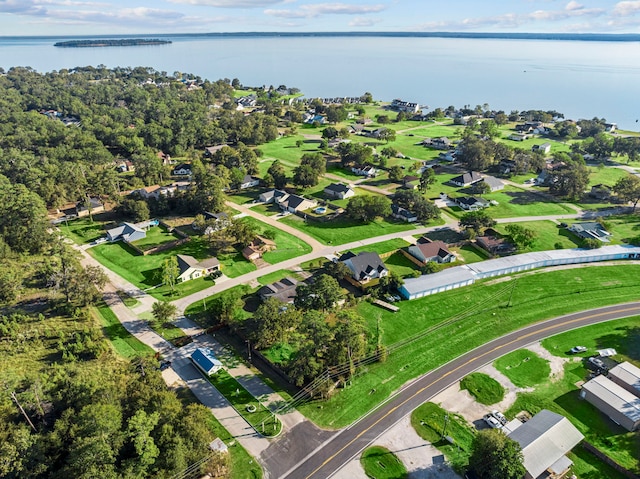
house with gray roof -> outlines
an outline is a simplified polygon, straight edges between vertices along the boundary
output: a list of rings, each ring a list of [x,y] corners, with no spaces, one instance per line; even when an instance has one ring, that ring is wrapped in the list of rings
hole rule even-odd
[[[630,363],[625,361],[625,362],[619,364],[609,370],[608,376],[612,381],[633,394],[638,397],[640,397],[640,368],[637,367]]]
[[[136,224],[125,222],[120,225],[107,231],[107,240],[111,242],[119,241],[121,240],[129,243],[146,238],[146,231]]]
[[[282,210],[287,212],[294,213],[304,211],[314,207],[317,205],[317,202],[309,200],[303,197],[298,195],[290,194],[286,198],[282,198],[277,201],[277,203]]]
[[[505,185],[501,180],[492,176],[485,176],[479,184],[484,184],[488,185],[490,193],[491,192],[493,192],[498,191],[504,189]]]
[[[262,287],[257,292],[258,296],[264,301],[270,298],[274,298],[285,304],[291,304],[294,302],[296,295],[296,289],[299,281],[291,277],[286,277],[284,279]]]
[[[620,425],[629,431],[637,430],[640,426],[640,398],[614,382],[610,379],[603,375],[599,375],[584,384],[580,393],[580,397],[593,405],[604,414],[608,416],[611,420]]]
[[[583,239],[595,239],[604,242],[609,242],[611,234],[598,222],[584,222],[580,223],[576,223],[570,226],[568,229]]]
[[[189,255],[177,254],[177,261],[180,274],[177,279],[177,282],[182,282],[191,280],[206,276],[208,276],[214,272],[220,270],[220,263],[218,259],[214,257],[200,261]]]
[[[346,265],[350,270],[352,274],[352,279],[362,285],[374,279],[378,279],[388,275],[389,271],[386,267],[377,253],[373,252],[362,252],[357,255],[350,251],[341,256],[338,260]]]
[[[290,195],[283,190],[273,189],[263,192],[259,197],[259,201],[267,204],[277,202],[282,199],[286,199]]]
[[[260,178],[255,176],[249,175],[245,175],[240,185],[240,189],[244,189],[252,187],[257,186],[260,184]]]
[[[395,204],[391,204],[391,209],[392,217],[410,223],[415,222],[419,219],[416,214],[406,209]]]
[[[471,185],[477,182],[482,180],[482,177],[480,173],[473,171],[471,171],[455,177],[449,180],[449,183],[459,187],[466,187]]]
[[[429,262],[446,263],[450,263],[456,260],[455,255],[449,251],[446,244],[442,241],[418,241],[418,243],[407,248],[409,255],[419,262],[423,266]]]
[[[533,479],[550,477],[561,477],[573,463],[566,456],[584,437],[571,423],[568,419],[556,413],[543,409],[531,419],[517,427],[508,434],[509,438],[517,442],[521,447],[524,459],[524,466],[527,472],[524,479]]]
[[[343,184],[339,183],[333,183],[324,188],[324,192],[328,197],[336,199],[342,199],[349,198],[355,196],[355,191],[351,188]]]

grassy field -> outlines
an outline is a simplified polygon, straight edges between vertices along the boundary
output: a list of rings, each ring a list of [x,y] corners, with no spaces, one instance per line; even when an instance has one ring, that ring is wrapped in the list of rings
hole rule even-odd
[[[483,250],[474,246],[473,244],[468,244],[461,247],[450,248],[451,251],[462,257],[465,263],[473,263],[487,260],[489,258],[487,253]]]
[[[640,216],[636,215],[624,215],[612,216],[605,218],[605,224],[608,231],[612,233],[614,241],[628,242],[631,239],[640,236]]]
[[[178,235],[169,232],[162,226],[155,227],[152,227],[147,230],[145,238],[139,240],[132,243],[135,246],[144,251],[150,250],[152,248],[168,242],[175,241],[181,239]]]
[[[259,277],[258,282],[263,285],[267,285],[281,280],[286,277],[292,277],[299,280],[301,279],[300,275],[290,270],[281,270]]]
[[[420,437],[431,443],[443,453],[456,471],[460,472],[468,465],[468,461],[471,451],[471,445],[476,431],[470,426],[465,419],[458,415],[445,410],[433,403],[429,402],[423,404],[411,413],[411,424]],[[442,437],[446,435],[454,439],[455,444],[451,444]]]
[[[485,374],[477,372],[469,375],[461,380],[460,387],[463,390],[468,390],[471,395],[475,397],[476,401],[482,404],[489,405],[495,404],[499,402],[504,398],[505,390],[496,380]]]
[[[386,241],[356,248],[351,250],[353,252],[357,254],[360,252],[375,252],[380,255],[394,251],[408,246],[411,244],[400,238],[397,238]]]
[[[211,383],[233,406],[239,414],[248,421],[256,431],[265,436],[270,437],[276,436],[282,431],[282,424],[272,413],[255,398],[234,378],[223,369],[208,377]]]
[[[394,253],[390,256],[384,260],[385,265],[389,268],[390,271],[403,278],[408,277],[412,277],[415,273],[419,271],[419,267],[414,263],[407,258],[404,254],[398,251]]]
[[[387,347],[430,330],[429,334],[403,348],[392,350],[386,362],[373,364],[366,367],[367,374],[357,375],[351,386],[323,403],[311,402],[300,407],[303,413],[322,426],[335,428],[347,425],[384,400],[404,383],[490,340],[531,323],[568,313],[606,305],[638,300],[637,278],[640,273],[640,266],[624,264],[617,266],[606,266],[549,271],[545,270],[517,275],[518,283],[489,281],[415,300],[396,303],[400,308],[399,313],[388,312],[366,302],[358,303],[357,310],[366,321],[370,331],[376,331],[379,317],[382,331],[382,341]],[[444,325],[444,320],[462,318]],[[373,389],[377,389],[375,394],[368,394]],[[511,296],[511,307],[507,305]]]
[[[217,293],[208,297],[203,300],[193,303],[186,308],[185,313],[186,316],[202,325],[206,323],[203,319],[207,314],[207,304],[211,305],[215,298],[222,294],[228,294],[231,292],[237,292],[242,296],[248,295],[253,291],[251,287],[242,284],[233,287],[220,293]],[[210,326],[212,324],[206,324],[206,326]]]
[[[106,235],[105,225],[109,223],[95,220],[92,222],[87,218],[80,218],[58,224],[58,227],[64,235],[73,240],[76,244],[81,245],[90,243]]]
[[[381,219],[367,224],[346,219],[339,218],[334,221],[323,223],[306,223],[303,219],[296,216],[289,216],[279,221],[302,231],[308,234],[324,244],[331,244],[338,245],[387,234],[411,230],[415,227],[405,222],[393,222]]]
[[[531,247],[524,250],[521,252],[540,251],[544,251],[556,249],[556,245],[561,245],[563,249],[574,248],[579,247],[581,243],[579,239],[576,235],[552,221],[535,221],[531,222],[519,222],[515,224],[533,230],[537,236],[535,242]],[[496,230],[505,235],[507,223],[496,225]]]
[[[588,166],[589,174],[589,182],[587,188],[590,189],[593,185],[602,184],[612,187],[621,178],[628,176],[630,173],[618,168]]]
[[[313,250],[309,245],[300,239],[288,233],[270,226],[254,218],[246,217],[241,220],[255,225],[261,233],[266,230],[275,232],[276,249],[264,254],[263,258],[267,263],[274,264],[309,253]]]
[[[103,303],[103,304],[97,307],[91,308],[92,313],[99,321],[107,338],[108,338],[115,351],[121,356],[127,359],[139,357],[150,356],[154,354],[153,349],[141,342],[129,333],[120,322],[111,309]]]
[[[395,454],[383,447],[379,446],[373,446],[364,450],[361,456],[360,461],[364,469],[367,476],[377,479],[402,479],[407,477],[407,471],[405,467]]]
[[[494,363],[495,368],[509,378],[513,384],[519,387],[532,387],[542,382],[549,377],[551,370],[548,361],[538,356],[532,351],[525,349],[520,349],[507,354],[498,359]]]

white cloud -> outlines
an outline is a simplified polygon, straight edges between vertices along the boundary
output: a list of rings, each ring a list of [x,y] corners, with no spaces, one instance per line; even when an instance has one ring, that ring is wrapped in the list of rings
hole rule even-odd
[[[38,2],[33,0],[0,0],[0,13],[5,13],[23,15],[46,15],[47,11],[46,9],[38,5]]]
[[[166,0],[172,3],[185,4],[201,6],[209,6],[223,8],[259,8],[284,3],[290,3],[292,0]]]
[[[622,17],[627,16],[634,15],[640,11],[640,1],[636,0],[632,0],[630,1],[622,1],[617,3],[614,7],[612,14],[615,16],[620,16]]]
[[[264,11],[265,14],[278,17],[287,18],[314,18],[322,15],[335,14],[347,14],[358,15],[381,12],[387,7],[381,4],[373,5],[350,5],[342,3],[325,3],[323,4],[312,4],[300,6],[297,10],[280,10],[268,9]]]
[[[367,27],[372,26],[375,24],[379,23],[379,20],[374,19],[369,17],[370,18],[364,17],[356,17],[350,21],[348,25],[351,27]]]
[[[566,5],[565,10],[569,11],[573,11],[582,9],[585,7],[576,1],[572,0]]]

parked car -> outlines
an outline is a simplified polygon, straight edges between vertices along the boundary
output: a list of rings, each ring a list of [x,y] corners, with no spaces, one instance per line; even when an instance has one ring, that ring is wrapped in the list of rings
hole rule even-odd
[[[588,360],[591,364],[597,368],[601,369],[605,369],[606,367],[603,361],[600,359],[596,357],[590,357]]]
[[[508,421],[506,417],[500,412],[496,410],[491,411],[491,415],[495,418],[503,425],[507,424]]]
[[[575,347],[571,348],[570,353],[575,354],[579,353],[584,352],[588,349],[587,348],[583,346],[573,346]]]
[[[495,417],[490,414],[486,414],[483,418],[483,419],[491,428],[498,429],[502,428],[502,424]]]

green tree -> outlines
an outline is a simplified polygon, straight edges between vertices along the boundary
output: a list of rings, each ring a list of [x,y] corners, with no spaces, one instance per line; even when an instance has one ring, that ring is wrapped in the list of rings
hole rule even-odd
[[[584,164],[572,161],[569,161],[565,166],[551,173],[552,183],[551,181],[550,192],[571,199],[577,199],[581,198],[589,181],[589,171]]]
[[[520,445],[500,431],[496,429],[479,431],[473,438],[471,455],[469,458],[469,468],[474,471],[479,479],[521,479],[527,473],[523,463],[524,459]]]
[[[496,221],[492,218],[489,215],[485,210],[479,210],[466,213],[461,217],[459,223],[460,227],[472,231],[476,235],[481,235],[485,229],[492,227],[496,225]]]
[[[283,309],[283,303],[274,298],[268,298],[257,309],[252,319],[252,339],[256,348],[261,349],[268,348],[277,343],[287,343],[291,335],[297,328],[300,324],[302,319],[302,313],[292,306],[287,306]]]
[[[178,277],[180,273],[178,264],[177,257],[171,256],[164,260],[161,270],[161,276],[163,284],[167,285],[170,289],[172,294],[174,294],[177,281]]]
[[[398,165],[393,165],[389,170],[389,179],[392,181],[397,182],[401,180],[404,176],[404,170]]]
[[[351,271],[343,262],[337,261],[330,261],[326,263],[324,270],[330,275],[338,280],[339,280],[351,275]]]
[[[511,242],[515,245],[517,249],[521,250],[526,249],[530,247],[534,244],[537,237],[537,233],[533,230],[522,226],[517,224],[510,224],[505,227],[505,229],[510,238]]]
[[[155,319],[161,324],[171,321],[175,316],[177,312],[177,308],[174,304],[167,301],[158,301],[152,304],[152,313]]]
[[[143,409],[139,409],[128,421],[127,426],[128,435],[136,454],[135,460],[130,461],[136,474],[145,476],[150,466],[154,464],[160,453],[159,449],[156,445],[151,433],[157,425],[160,420],[160,414],[156,411],[148,415]]]
[[[345,210],[347,215],[354,220],[361,221],[367,223],[378,217],[382,217],[390,215],[391,211],[391,201],[385,197],[377,195],[373,196],[357,196],[350,199]]]
[[[47,212],[43,200],[35,193],[31,191],[23,184],[16,184],[12,185],[6,177],[0,175],[0,236],[9,247],[15,251],[36,253],[41,251],[48,242],[48,235],[47,230],[49,226],[46,217]]]
[[[429,188],[432,185],[436,182],[436,178],[435,173],[432,168],[425,168],[422,173],[419,182],[418,188],[423,195]]]
[[[396,139],[396,134],[394,130],[387,128],[382,128],[378,133],[378,139],[384,141],[386,142],[384,143],[388,143],[391,141],[395,141]]]
[[[218,294],[211,303],[210,308],[211,314],[219,320],[219,322],[228,324],[235,327],[237,324],[235,320],[239,318],[239,314],[244,306],[244,302],[242,299],[242,293],[236,289],[231,289]]]
[[[440,217],[440,210],[434,203],[423,196],[417,191],[413,190],[399,190],[394,196],[394,200],[395,204],[412,212],[417,216],[420,221],[428,221],[432,219]]]
[[[135,222],[139,222],[147,220],[150,218],[150,210],[147,202],[141,199],[133,199],[129,198],[122,201],[120,205],[116,209],[117,212],[124,217],[132,220]]]
[[[274,182],[274,186],[279,189],[284,188],[287,183],[286,171],[284,167],[279,160],[275,160],[268,169],[267,173],[273,177]]]
[[[628,175],[621,178],[613,185],[613,190],[620,199],[625,202],[631,202],[633,205],[633,211],[634,213],[640,198],[640,178],[635,175]]]
[[[301,284],[296,287],[296,296],[294,303],[296,307],[304,310],[308,310],[312,309],[325,311],[333,308],[336,303],[344,297],[342,290],[337,280],[333,277],[326,274],[321,274],[312,284]]]
[[[497,123],[493,120],[485,120],[480,123],[479,130],[482,135],[483,135],[493,139],[500,136],[500,131]]]
[[[313,169],[310,165],[300,165],[294,169],[293,180],[292,180],[295,185],[304,188],[311,187],[317,185],[319,181],[319,175],[317,171]]]

